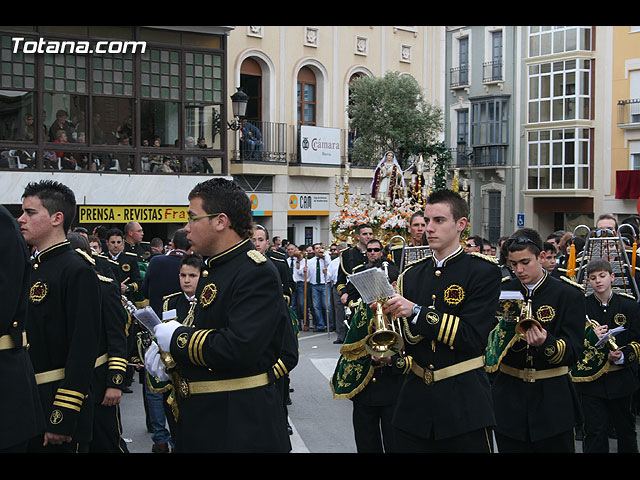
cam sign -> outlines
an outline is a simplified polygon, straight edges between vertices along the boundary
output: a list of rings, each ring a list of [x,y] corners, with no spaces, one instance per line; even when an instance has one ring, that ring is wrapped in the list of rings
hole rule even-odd
[[[301,125],[301,142],[300,147],[301,159],[301,163],[327,164],[330,165],[340,165],[341,142],[340,135],[340,129],[319,127],[306,125]]]

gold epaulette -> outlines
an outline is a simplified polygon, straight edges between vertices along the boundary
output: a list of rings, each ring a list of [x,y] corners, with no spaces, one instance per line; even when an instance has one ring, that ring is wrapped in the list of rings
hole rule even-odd
[[[256,250],[248,250],[247,253],[248,257],[252,259],[255,263],[260,264],[266,262],[266,257],[261,253]]]
[[[615,293],[622,296],[627,297],[633,300],[636,300],[636,298],[632,295],[623,291],[619,290],[621,289],[614,288],[613,291]]]
[[[136,257],[137,257],[139,256],[135,253],[131,252],[123,252],[124,254]]]
[[[506,277],[502,277],[502,283],[503,283],[512,279],[512,277],[508,276],[504,276]]]
[[[390,249],[391,250],[403,249],[404,248],[403,245],[393,245],[395,246],[391,246]]]
[[[561,279],[571,285],[575,286],[575,287],[580,289],[580,290],[584,291],[584,286],[581,285],[565,276],[560,276]]]
[[[110,283],[114,281],[112,278],[104,276],[98,273],[97,276],[99,279],[100,280],[106,283]]]
[[[95,260],[86,252],[80,248],[76,248],[75,251],[81,255],[85,260],[93,266],[95,266]]]
[[[272,260],[279,261],[285,263],[286,263],[284,258],[279,258],[272,256],[269,258]]]
[[[163,296],[163,300],[165,300],[169,298],[180,294],[184,292],[179,291],[177,292]]]
[[[469,252],[468,254],[475,257],[480,258],[484,260],[497,265],[498,264],[498,260],[497,258],[493,256],[487,255],[477,252]]]
[[[118,262],[117,262],[113,260],[107,256],[103,254],[96,254],[96,256],[97,256],[108,261],[109,262],[113,263],[111,264],[119,265]]]

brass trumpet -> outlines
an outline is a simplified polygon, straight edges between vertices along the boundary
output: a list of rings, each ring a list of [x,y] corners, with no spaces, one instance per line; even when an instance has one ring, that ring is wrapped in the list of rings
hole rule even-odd
[[[380,358],[384,358],[392,356],[397,353],[401,352],[404,346],[404,342],[401,333],[401,327],[398,319],[394,317],[390,317],[382,313],[383,306],[387,299],[379,297],[376,301],[377,307],[372,320],[374,331],[365,338],[365,348],[368,353],[374,357]],[[388,262],[383,262],[383,268],[388,278]]]
[[[527,299],[526,303],[523,303],[521,311],[518,322],[515,328],[517,333],[524,336],[527,331],[534,326],[542,330],[543,328],[539,322],[533,317],[532,308],[532,304],[531,299]]]

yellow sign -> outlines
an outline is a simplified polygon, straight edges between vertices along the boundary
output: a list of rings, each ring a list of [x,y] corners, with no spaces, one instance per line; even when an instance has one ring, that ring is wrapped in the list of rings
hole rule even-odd
[[[141,223],[186,223],[188,219],[188,206],[97,206],[79,205],[78,210],[79,223],[125,223],[131,221],[135,221]]]

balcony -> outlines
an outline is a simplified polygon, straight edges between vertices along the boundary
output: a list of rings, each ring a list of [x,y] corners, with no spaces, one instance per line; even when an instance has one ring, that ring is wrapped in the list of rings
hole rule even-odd
[[[471,151],[463,150],[459,145],[458,149],[452,150],[452,155],[454,159],[455,168],[492,168],[503,167],[507,165],[507,145],[485,145],[481,146],[473,146]]]
[[[500,60],[483,63],[483,83],[492,83],[499,82],[503,81],[502,66],[502,61]]]
[[[235,146],[231,151],[231,162],[259,161],[263,162],[286,163],[287,159],[287,126],[283,123],[267,122],[247,121],[245,126],[235,132]]]
[[[640,99],[631,99],[629,100],[619,100],[617,104],[617,126],[622,129],[640,129]]]
[[[458,88],[465,87],[469,85],[469,67],[466,65],[458,67],[452,67],[450,70],[450,88]]]

